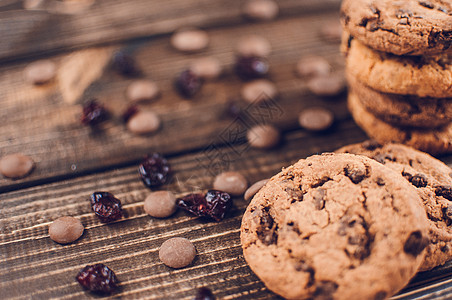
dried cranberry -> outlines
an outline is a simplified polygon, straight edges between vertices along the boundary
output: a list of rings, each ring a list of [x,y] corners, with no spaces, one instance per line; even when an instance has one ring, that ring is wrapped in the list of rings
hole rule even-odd
[[[120,200],[114,197],[111,193],[107,192],[96,192],[91,195],[91,201],[92,209],[102,222],[106,223],[120,219],[122,216],[122,209]]]
[[[138,107],[135,105],[131,105],[126,109],[122,115],[122,118],[125,123],[127,123],[129,119],[139,111]]]
[[[76,277],[76,279],[80,284],[84,288],[89,290],[93,292],[109,294],[115,291],[119,282],[115,274],[111,269],[106,266],[102,264],[97,264],[93,265],[88,265],[80,271]]]
[[[194,299],[195,300],[215,300],[215,298],[211,290],[206,287],[202,287],[197,290],[197,293]]]
[[[190,194],[182,198],[177,199],[177,205],[183,209],[188,211],[196,216],[213,218],[216,221],[220,221],[224,218],[225,214],[229,209],[232,205],[231,197],[228,193],[216,190],[209,190],[205,195],[199,194]]]
[[[194,96],[201,88],[203,83],[202,79],[193,72],[190,70],[185,70],[180,74],[176,80],[175,85],[178,91],[183,97],[190,98]]]
[[[97,100],[93,99],[84,104],[83,109],[81,120],[82,124],[94,126],[108,118],[108,113],[104,106],[96,101]]]
[[[141,74],[140,70],[136,64],[135,60],[130,56],[121,51],[119,51],[114,54],[112,61],[112,66],[114,70],[123,75],[126,76],[132,77],[137,76]]]
[[[141,163],[139,167],[139,172],[142,180],[147,187],[156,187],[164,184],[168,179],[171,171],[169,163],[165,158],[158,153],[154,153],[146,156]]]
[[[263,77],[267,74],[269,69],[269,65],[267,60],[263,58],[254,56],[242,56],[237,58],[235,69],[238,76],[244,80],[258,78]]]

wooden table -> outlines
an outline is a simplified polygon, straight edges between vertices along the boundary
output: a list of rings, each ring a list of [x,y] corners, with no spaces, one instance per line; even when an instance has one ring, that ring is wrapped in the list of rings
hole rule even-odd
[[[214,176],[223,170],[239,170],[252,182],[269,177],[301,158],[366,139],[365,134],[355,125],[346,108],[344,95],[330,99],[317,98],[306,89],[306,81],[295,76],[294,65],[300,57],[314,54],[324,56],[332,65],[335,72],[343,72],[343,59],[339,52],[339,40],[326,39],[319,33],[326,22],[338,20],[339,0],[280,0],[281,16],[272,22],[251,22],[240,15],[243,1],[219,0],[107,0],[97,1],[83,13],[66,15],[40,10],[23,10],[20,0],[3,0],[0,4],[0,81],[2,88],[0,96],[0,156],[18,151],[30,156],[38,163],[32,175],[19,180],[0,179],[0,299],[92,298],[73,278],[84,265],[102,262],[111,267],[121,281],[121,291],[113,298],[192,299],[198,287],[207,286],[221,299],[277,299],[251,271],[243,258],[239,237],[241,218],[247,204],[241,197],[235,198],[233,209],[221,223],[206,222],[179,211],[169,219],[153,219],[143,212],[143,200],[150,191],[140,181],[137,170],[138,161],[147,153],[159,152],[168,157],[174,171],[172,181],[163,187],[179,195],[210,188]],[[238,38],[247,34],[259,34],[268,38],[273,46],[270,77],[282,94],[266,106],[253,105],[246,110],[253,118],[237,119],[227,114],[231,100],[237,100],[242,82],[233,74],[234,48]],[[163,95],[156,101],[141,106],[155,110],[161,116],[163,125],[158,133],[147,136],[136,136],[127,131],[119,116],[128,105],[123,93],[132,79],[115,74],[109,65],[112,52],[122,49],[135,57],[145,77],[157,81]],[[193,58],[211,54],[221,60],[227,71],[219,80],[207,83],[193,100],[186,100],[177,95],[172,85],[175,77]],[[394,299],[451,297],[452,263],[420,274]],[[167,267],[158,260],[158,250],[163,241],[176,236],[186,237],[194,242],[199,254],[191,266],[176,270]],[[169,44],[170,33],[183,26],[196,26],[208,30],[211,40],[209,48],[201,53],[186,55],[173,50]],[[256,123],[273,123],[283,131],[283,142],[278,148],[267,151],[251,149],[243,140],[243,130]],[[108,225],[100,223],[91,210],[88,199],[93,191],[109,191],[122,200],[125,218]],[[309,133],[297,125],[297,115],[305,107],[313,105],[327,106],[335,112],[336,121],[332,129],[323,133]],[[55,244],[48,236],[48,225],[63,214],[79,217],[85,226],[85,233],[77,242],[67,245]],[[32,86],[24,82],[22,72],[27,63],[42,58],[50,58],[59,65],[57,80],[43,86]],[[112,113],[112,118],[95,131],[80,124],[81,103],[92,97],[98,98]],[[452,157],[441,157],[449,164]]]

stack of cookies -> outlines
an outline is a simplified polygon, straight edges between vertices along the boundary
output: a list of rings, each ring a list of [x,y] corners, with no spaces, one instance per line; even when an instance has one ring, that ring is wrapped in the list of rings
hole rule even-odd
[[[251,268],[270,290],[288,299],[387,299],[404,287],[417,271],[424,271],[443,264],[452,258],[452,170],[442,162],[425,153],[401,144],[391,144],[381,145],[373,141],[367,141],[362,143],[346,146],[333,153],[312,156],[301,160],[272,177],[251,201],[242,219],[241,240],[245,259]]]
[[[433,154],[452,152],[452,1],[438,0],[406,0],[402,1],[384,0],[344,0],[341,9],[341,18],[344,29],[343,50],[346,54],[346,71],[350,89],[348,102],[350,110],[356,122],[372,138],[382,143],[389,142],[400,142]]]

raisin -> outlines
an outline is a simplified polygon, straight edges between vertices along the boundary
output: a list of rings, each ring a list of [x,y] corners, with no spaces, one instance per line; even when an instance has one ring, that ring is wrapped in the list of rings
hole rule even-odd
[[[114,197],[111,193],[107,192],[94,192],[91,196],[91,203],[92,209],[98,217],[103,223],[111,222],[120,219],[122,216],[122,209],[120,200]]]
[[[144,184],[149,188],[154,187],[160,186],[167,182],[170,174],[171,170],[169,163],[163,156],[158,153],[153,153],[146,156],[143,160],[139,166],[139,173]]]
[[[206,217],[211,218],[218,222],[222,220],[229,209],[232,205],[232,201],[231,197],[228,193],[216,190],[209,190],[205,195],[201,194],[190,194],[182,198],[178,198],[176,204],[183,209],[197,216],[202,217]]]
[[[215,298],[212,292],[209,288],[205,287],[202,287],[198,289],[195,297],[194,300],[215,300]]]
[[[122,118],[125,123],[127,123],[129,119],[139,111],[138,107],[135,105],[131,105],[123,112],[122,117]]]
[[[122,51],[119,51],[114,54],[112,61],[112,66],[115,71],[125,76],[132,77],[140,75],[141,73],[140,69],[137,66],[134,59],[130,56]]]
[[[186,98],[190,98],[194,96],[201,88],[203,83],[202,79],[200,77],[190,70],[186,70],[181,73],[180,73],[175,82],[176,89],[177,89],[180,94],[181,95]]]
[[[418,173],[420,174],[416,174],[410,178],[410,182],[415,186],[419,188],[422,187],[426,187],[428,182],[428,180],[426,176],[422,174]]]
[[[93,99],[84,104],[82,113],[81,122],[86,125],[94,126],[107,119],[108,117],[108,113],[104,106],[96,101],[97,100]]]
[[[109,294],[113,292],[117,289],[119,282],[115,274],[111,269],[106,266],[102,264],[96,264],[94,265],[88,265],[80,271],[76,277],[76,279],[80,284],[84,288],[96,293],[100,293]]]
[[[420,254],[429,243],[429,241],[427,238],[423,237],[422,233],[419,231],[414,231],[416,232],[412,232],[406,241],[404,245],[404,251],[409,254],[416,256]]]
[[[237,58],[235,69],[236,72],[239,77],[245,80],[258,78],[263,77],[267,74],[269,69],[269,65],[266,59],[260,57],[252,56],[241,56]]]

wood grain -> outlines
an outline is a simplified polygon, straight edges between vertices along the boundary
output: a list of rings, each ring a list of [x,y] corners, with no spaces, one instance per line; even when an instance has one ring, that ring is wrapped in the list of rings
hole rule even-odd
[[[191,26],[207,28],[229,25],[243,24],[248,21],[241,15],[241,7],[245,1],[211,0],[155,0],[151,1],[145,0],[124,1],[120,0],[103,0],[96,2],[87,10],[75,15],[57,14],[42,10],[8,10],[0,13],[0,33],[2,40],[0,47],[0,61],[16,59],[26,56],[34,56],[83,47],[100,45],[115,42],[170,33],[179,28]],[[290,16],[323,10],[338,11],[340,0],[278,0],[282,16]],[[10,3],[9,8],[18,7]]]
[[[0,192],[16,188],[24,184],[35,184],[64,176],[74,176],[108,167],[125,165],[138,160],[150,150],[171,154],[199,149],[215,139],[234,119],[225,117],[226,105],[229,100],[239,98],[242,83],[232,72],[235,45],[239,38],[247,34],[258,33],[269,38],[273,46],[273,53],[269,59],[271,66],[270,79],[276,83],[282,94],[276,102],[282,113],[271,120],[284,130],[297,128],[297,114],[304,107],[315,104],[328,106],[335,111],[339,120],[349,117],[342,97],[335,99],[321,99],[309,93],[306,88],[306,80],[295,77],[294,66],[299,57],[314,54],[326,56],[338,73],[343,70],[343,60],[338,49],[338,41],[324,41],[318,33],[324,22],[318,15],[301,18],[289,18],[270,23],[258,23],[244,27],[229,27],[210,30],[211,47],[202,54],[185,55],[171,50],[167,36],[152,41],[138,42],[122,48],[126,51],[132,51],[146,78],[155,80],[162,90],[162,97],[155,102],[142,104],[143,109],[152,109],[160,115],[163,123],[162,130],[151,136],[134,136],[127,131],[120,117],[128,104],[123,94],[131,79],[120,76],[107,67],[102,76],[89,86],[80,82],[88,77],[79,66],[73,74],[67,64],[87,64],[89,50],[58,56],[53,58],[66,75],[61,82],[56,81],[44,86],[31,86],[24,83],[22,71],[26,63],[0,68],[0,82],[4,88],[0,98],[0,120],[0,155],[17,152],[29,155],[37,162],[37,168],[29,177],[15,181],[0,179]],[[226,69],[223,77],[218,81],[206,83],[201,92],[192,100],[184,100],[174,91],[173,80],[193,59],[204,55],[211,55],[219,58]],[[92,130],[80,124],[81,105],[68,103],[75,101],[80,103],[94,97],[106,105],[114,116],[98,130]],[[105,61],[105,54],[92,63],[101,68]],[[99,48],[93,53],[109,53],[110,48]],[[337,18],[337,13],[321,15],[332,19]],[[70,94],[67,87],[69,82],[74,82],[78,77],[78,84],[71,85]],[[89,82],[97,78],[97,72],[91,76]]]

